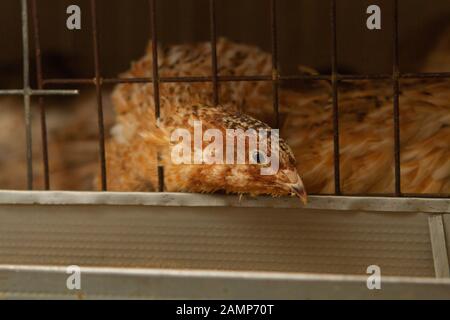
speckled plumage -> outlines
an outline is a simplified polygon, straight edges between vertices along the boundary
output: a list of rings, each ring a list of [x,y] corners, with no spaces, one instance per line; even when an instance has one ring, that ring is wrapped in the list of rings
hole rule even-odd
[[[161,120],[157,128],[154,113],[153,84],[120,84],[112,95],[117,114],[117,122],[113,130],[113,138],[108,144],[107,156],[109,177],[108,182],[110,190],[130,190],[153,191],[157,185],[156,166],[156,153],[160,152],[165,170],[165,186],[167,191],[202,192],[220,192],[257,195],[259,194],[284,195],[292,193],[291,185],[301,183],[296,172],[294,156],[288,145],[280,140],[280,172],[272,176],[261,176],[260,171],[261,164],[192,164],[174,165],[170,158],[170,134],[176,129],[184,128],[192,132],[192,122],[202,121],[204,129],[219,129],[226,137],[226,129],[271,129],[267,124],[240,112],[240,107],[245,105],[245,99],[258,99],[270,103],[270,99],[258,96],[270,94],[264,92],[266,84],[229,84],[221,88],[221,98],[224,103],[220,106],[213,106],[211,86],[209,83],[177,84],[161,84]],[[204,44],[200,44],[189,50],[191,46],[176,46],[160,52],[160,75],[167,76],[207,75],[211,72],[207,52],[211,50]],[[267,65],[267,55],[250,52],[247,46],[235,46],[222,39],[218,46],[219,54],[223,53],[226,61],[220,72],[228,73],[236,72],[244,58],[250,57],[255,65],[248,69]],[[142,77],[151,75],[151,61],[147,55],[132,66],[126,77]],[[238,50],[237,55],[230,55],[231,50]],[[239,95],[244,91],[249,92],[247,96]],[[240,68],[243,73],[246,68]]]
[[[260,175],[261,164],[174,164],[171,159],[170,150],[171,143],[170,138],[170,133],[179,128],[188,129],[194,137],[192,122],[201,121],[204,129],[218,129],[226,137],[226,129],[271,129],[266,124],[246,116],[239,116],[230,113],[220,107],[214,107],[198,104],[191,105],[175,106],[171,108],[172,116],[161,121],[159,128],[149,123],[155,122],[150,109],[142,118],[150,125],[145,128],[136,128],[136,134],[123,141],[124,136],[119,136],[108,144],[108,156],[109,190],[155,191],[157,185],[156,170],[156,155],[158,151],[162,157],[161,162],[165,170],[165,186],[167,191],[212,193],[217,192],[258,195],[263,194],[269,194],[274,196],[285,195],[292,193],[291,185],[301,183],[298,178],[292,153],[285,142],[280,141],[281,150],[279,154],[280,170],[278,174],[269,176]],[[251,155],[246,152],[246,160]],[[271,145],[271,138],[267,144]]]
[[[339,97],[340,131],[341,186],[345,193],[382,193],[394,191],[394,132],[392,90],[391,82],[362,82],[342,84]],[[402,81],[400,102],[401,170],[402,191],[408,193],[450,193],[450,81],[410,80]],[[332,104],[330,100],[320,108],[300,108],[291,110],[281,133],[293,149],[298,162],[298,169],[302,172],[306,187],[313,192],[330,193],[334,192]]]
[[[390,83],[361,81],[357,83],[344,83],[340,86],[341,172],[343,190],[350,193],[367,192],[392,192],[394,184],[393,157],[392,87]],[[450,192],[450,118],[450,85],[444,81],[428,81],[402,81],[401,111],[402,161],[402,187],[405,192]],[[332,108],[329,84],[320,83],[303,90],[280,89],[280,110],[282,121],[281,135],[292,148],[297,162],[297,168],[310,192],[319,193],[330,193],[334,192],[332,122]],[[156,154],[147,146],[156,145],[158,141],[153,114],[153,88],[151,84],[120,84],[115,90],[113,96],[117,117],[112,139],[108,146],[109,185],[116,190],[147,190],[156,186]],[[241,119],[245,124],[254,121],[241,114],[245,113],[273,125],[272,100],[272,88],[270,82],[221,82],[220,87],[221,110],[210,106],[208,110],[220,110],[220,114],[212,117],[222,117],[222,111],[230,119]],[[163,123],[175,122],[182,125],[194,117],[207,118],[206,114],[191,109],[193,104],[212,105],[212,87],[210,83],[161,83],[161,106]],[[173,46],[159,51],[159,72],[164,77],[195,76],[209,76],[211,72],[210,46],[206,43]],[[219,69],[221,75],[250,75],[271,73],[271,56],[257,48],[220,39],[218,43]],[[218,191],[217,183],[212,186],[208,184],[211,167],[197,168],[193,175],[175,174],[166,161],[167,186],[169,190],[180,191],[207,192]],[[151,77],[151,47],[146,53],[123,77]],[[267,193],[266,189],[259,190],[248,184],[234,188],[238,192]],[[225,121],[222,126],[233,126]],[[289,154],[291,149],[284,149],[284,153]],[[233,192],[231,185],[228,191]]]
[[[343,192],[393,192],[393,156],[392,86],[389,81],[341,83],[339,92],[341,149],[341,170]],[[401,86],[402,188],[404,192],[450,192],[449,117],[450,81],[425,80],[421,81],[401,80]],[[331,89],[326,82],[302,83],[300,88],[280,90],[281,135],[291,147],[297,162],[297,169],[310,193],[334,192]],[[98,167],[98,132],[95,115],[95,93],[58,102],[53,106],[46,102],[48,117],[51,180],[53,189],[66,190],[90,190]],[[112,138],[108,143],[108,155],[109,181],[114,190],[153,190],[156,182],[156,160],[154,150],[147,153],[134,152],[135,148],[141,148],[142,138],[134,139],[142,134],[148,139],[153,119],[153,96],[151,84],[124,84],[117,87],[113,96],[116,115]],[[227,112],[241,118],[240,111],[273,126],[272,87],[270,83],[258,82],[220,82],[220,101]],[[251,46],[241,45],[222,39],[218,43],[220,74],[225,75],[240,75],[271,74],[271,55]],[[189,75],[210,76],[211,68],[208,44],[186,44],[160,50],[160,69],[162,76],[176,76]],[[0,162],[3,168],[0,177],[0,188],[13,189],[25,188],[25,165],[23,130],[4,130],[0,136],[1,155]],[[212,88],[209,83],[173,84],[161,83],[163,119],[167,120],[182,111],[193,101],[208,105],[212,104]],[[3,114],[4,128],[23,127],[22,101],[4,97],[0,102]],[[39,130],[39,117],[35,116],[33,124],[36,148],[34,148],[35,188],[42,188],[43,182]],[[151,56],[149,52],[123,76],[151,76]],[[434,56],[444,57],[441,63],[445,72],[445,57],[450,57],[445,45],[430,53],[427,61],[432,64]],[[109,105],[109,93],[104,93],[104,107],[107,123],[113,123]],[[448,32],[440,43],[448,39]],[[315,71],[302,68],[306,73]]]

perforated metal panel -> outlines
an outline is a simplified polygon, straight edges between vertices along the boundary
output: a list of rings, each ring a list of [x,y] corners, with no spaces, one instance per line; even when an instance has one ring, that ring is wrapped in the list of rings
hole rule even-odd
[[[273,289],[273,294],[264,297],[294,298],[365,297],[418,297],[425,287],[436,297],[444,297],[441,292],[449,286],[448,279],[430,280],[436,276],[445,277],[448,271],[448,258],[441,251],[446,248],[444,233],[439,223],[429,223],[430,216],[440,217],[439,213],[444,214],[444,230],[447,223],[448,201],[444,199],[408,199],[328,197],[312,197],[307,207],[303,207],[294,199],[245,198],[240,201],[237,197],[210,195],[174,194],[31,192],[0,192],[0,271],[0,292],[7,298],[33,297],[42,298],[60,297],[83,298],[87,293],[91,298],[112,297],[192,298],[201,296],[194,290],[178,290],[175,285],[203,286],[216,298],[230,297],[227,293],[249,298],[258,293],[254,290],[241,290],[242,281]],[[369,265],[379,265],[383,277],[398,276],[389,283],[390,290],[377,294],[370,293],[365,286],[366,272]],[[67,291],[61,281],[67,277],[64,271],[68,265],[77,265],[88,271],[86,288],[77,293]],[[138,285],[126,295],[128,289],[136,283],[150,283],[154,289]],[[295,284],[308,286],[294,294]],[[277,273],[284,273],[280,282]],[[165,280],[172,289],[163,286]]]
[[[434,277],[433,261],[427,215],[418,213],[387,213],[354,211],[350,212],[319,209],[281,208],[263,208],[167,206],[45,205],[2,205],[0,209],[0,264],[41,265],[73,265],[107,267],[197,269],[293,272],[347,274],[365,274],[368,265],[379,265],[384,275]]]

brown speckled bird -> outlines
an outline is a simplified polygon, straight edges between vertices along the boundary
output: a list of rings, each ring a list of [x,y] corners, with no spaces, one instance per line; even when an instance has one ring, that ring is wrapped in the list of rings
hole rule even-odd
[[[120,84],[113,94],[113,102],[116,108],[117,124],[112,130],[113,138],[108,144],[107,157],[108,185],[110,190],[129,190],[154,191],[157,185],[156,168],[156,151],[161,152],[165,173],[165,187],[167,191],[194,192],[219,192],[258,195],[266,194],[274,196],[295,194],[306,203],[306,193],[301,179],[297,173],[295,159],[289,146],[281,139],[278,152],[279,172],[273,175],[261,175],[260,169],[264,164],[208,164],[198,165],[192,164],[174,165],[170,157],[170,135],[174,130],[182,128],[192,131],[194,121],[201,121],[205,129],[218,129],[226,136],[226,129],[260,129],[271,130],[268,125],[241,112],[247,101],[251,101],[253,107],[269,107],[271,91],[266,84],[235,83],[226,85],[221,88],[222,106],[213,106],[211,85],[203,83],[185,84],[162,84],[161,89],[161,119],[159,127],[156,127],[152,84]],[[211,73],[211,65],[208,56],[210,48],[206,43],[195,46],[175,46],[160,52],[159,68],[160,74],[165,77],[194,75],[203,76]],[[269,72],[268,63],[270,56],[248,46],[234,44],[221,38],[218,44],[218,55],[222,57],[219,68],[222,74],[241,74],[262,68]],[[125,77],[149,77],[152,71],[151,46],[147,55],[133,65]],[[247,161],[255,150],[249,150],[245,156]],[[271,138],[268,142],[270,150]]]
[[[339,91],[341,150],[341,184],[344,192],[393,192],[393,152],[392,83],[380,81],[341,82]],[[423,80],[401,80],[402,93],[400,102],[402,186],[404,192],[450,193],[449,115],[450,87],[449,81]],[[281,135],[291,147],[297,162],[297,168],[309,193],[330,193],[334,192],[331,89],[327,82],[311,82],[294,89],[281,88],[280,96]],[[110,187],[114,190],[153,190],[156,183],[156,152],[137,152],[154,127],[152,84],[121,84],[114,90],[113,100],[116,111],[115,122],[109,112],[109,94],[104,93],[107,128],[115,123],[107,151]],[[47,102],[50,157],[50,170],[52,189],[67,190],[90,190],[98,167],[98,131],[92,107],[95,103],[95,95],[88,95],[83,98],[58,101],[53,109]],[[0,137],[0,166],[0,189],[23,189],[25,185],[25,164],[23,129],[14,130],[23,126],[22,102],[11,98],[2,98],[0,102],[3,127],[12,130],[2,130]],[[223,112],[229,114],[244,113],[274,126],[271,82],[220,82],[220,100]],[[211,72],[210,45],[204,43],[173,46],[160,50],[160,72],[162,76],[209,76]],[[271,56],[258,48],[221,39],[218,43],[219,71],[221,75],[240,75],[271,74]],[[212,86],[208,83],[161,83],[162,120],[173,117],[175,108],[190,108],[194,105],[212,105]],[[147,54],[133,65],[125,77],[151,76],[151,47]],[[42,175],[41,150],[37,146],[35,153],[36,188],[42,188]],[[431,53],[427,64],[432,63],[435,56],[444,57],[440,65],[450,65],[446,59],[450,56],[444,44]],[[36,145],[40,145],[39,118],[35,116],[33,126]],[[185,185],[183,190],[194,190],[194,184]],[[440,42],[444,43],[450,36],[448,32]],[[314,72],[303,67],[302,72]],[[190,180],[180,179],[184,183]]]
[[[133,133],[129,132],[125,126],[121,126],[120,130],[116,130],[114,138],[108,145],[109,190],[153,191],[158,184],[156,176],[157,152],[161,155],[165,171],[165,186],[167,191],[176,192],[189,192],[208,193],[219,192],[239,194],[261,195],[265,194],[275,196],[295,194],[305,203],[306,195],[302,181],[297,173],[295,159],[289,147],[284,141],[280,140],[276,155],[279,162],[279,171],[272,175],[261,175],[261,168],[270,165],[258,159],[251,165],[248,160],[252,157],[262,158],[266,156],[256,149],[248,149],[245,154],[246,164],[175,164],[171,156],[171,147],[173,143],[171,139],[171,133],[178,129],[187,129],[194,138],[194,121],[201,121],[203,130],[214,129],[219,130],[225,138],[227,129],[242,129],[271,130],[268,126],[260,121],[242,114],[233,114],[221,107],[215,107],[198,104],[166,104],[165,116],[161,120],[159,127],[150,125],[155,122],[152,109],[141,105],[141,110],[136,110],[140,115],[140,122],[132,128]],[[139,108],[139,106],[128,102],[124,107]],[[268,140],[268,147],[271,148],[272,136]],[[234,146],[235,155],[237,146]],[[190,142],[187,148],[191,148]]]
[[[392,192],[394,184],[393,166],[393,152],[392,87],[391,83],[361,81],[357,83],[342,83],[340,89],[341,176],[343,190],[348,193],[369,192]],[[402,81],[401,112],[401,126],[402,184],[404,192],[417,192],[444,193],[450,191],[450,127],[450,86],[444,81],[427,81]],[[329,85],[325,83],[303,90],[281,89],[280,94],[280,111],[282,120],[281,135],[292,148],[297,162],[297,167],[308,190],[314,193],[332,193],[334,189],[332,123],[332,106]],[[121,84],[114,90],[113,99],[117,114],[117,123],[113,131],[113,137],[108,146],[109,186],[115,190],[153,190],[156,182],[156,155],[150,147],[155,141],[144,141],[155,128],[150,124],[155,123],[152,84]],[[220,86],[220,96],[221,108],[203,106],[212,106],[212,88],[210,83],[161,83],[161,106],[163,123],[174,116],[180,125],[192,116],[192,105],[201,104],[201,110],[216,113],[217,119],[231,113],[245,113],[273,125],[271,84],[266,82],[223,82]],[[275,183],[273,192],[256,184],[230,184],[225,180],[230,171],[223,171],[217,176],[209,174],[211,167],[198,168],[190,172],[190,176],[178,173],[166,162],[168,167],[166,184],[169,191],[216,191],[282,194]],[[185,76],[207,76],[211,74],[210,46],[207,42],[194,45],[178,45],[159,50],[159,70],[162,77]],[[221,38],[218,43],[219,71],[220,75],[250,75],[271,73],[271,55],[255,47],[234,43]],[[146,55],[134,64],[124,77],[150,77],[152,73],[151,46]],[[244,175],[243,181],[254,181]]]

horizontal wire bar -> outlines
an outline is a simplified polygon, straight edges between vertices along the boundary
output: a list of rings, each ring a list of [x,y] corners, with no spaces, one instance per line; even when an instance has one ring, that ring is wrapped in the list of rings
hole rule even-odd
[[[426,193],[427,194],[417,193],[402,193],[402,196],[406,197],[415,198],[450,198],[450,194],[442,194],[438,193],[434,194]]]
[[[79,90],[36,90],[28,89],[30,90],[17,89],[13,89],[11,90],[0,90],[0,95],[21,95],[40,96],[61,95],[75,95],[79,94]]]
[[[19,90],[21,89],[17,90],[13,89],[14,90],[0,90],[0,95],[26,95],[25,90]]]
[[[392,79],[392,74],[336,74],[336,80],[377,80]],[[273,80],[271,75],[243,75],[241,76],[218,76],[217,80],[221,82],[258,81],[266,81],[268,82]],[[208,76],[181,76],[179,77],[160,77],[160,83],[205,82],[212,82],[214,77]],[[307,74],[300,74],[296,75],[281,75],[277,78],[280,80],[331,80],[333,75],[323,74],[313,75]],[[399,78],[405,79],[444,78],[450,78],[450,72],[446,72],[442,73],[409,73],[399,74]],[[100,79],[102,83],[110,84],[129,83],[152,83],[153,79],[150,77],[136,78],[104,78]],[[95,84],[95,79],[79,78],[77,79],[61,78],[55,79],[45,79],[43,83],[48,84]]]
[[[185,76],[181,76],[179,77],[161,77],[160,80],[161,83],[171,83],[194,82],[213,82],[213,76],[193,76],[189,77]],[[251,75],[247,76],[219,76],[218,80],[223,82],[242,81],[272,81],[272,77],[269,75]],[[139,77],[135,78],[101,78],[102,83],[112,84],[121,83],[152,83],[153,79],[150,77]],[[95,79],[78,78],[80,79],[71,79],[60,78],[56,79],[44,79],[45,84],[95,84]],[[326,78],[328,77],[324,76],[319,79]],[[281,80],[284,77],[280,77]]]
[[[297,74],[299,75],[279,75],[278,78],[280,80],[331,80],[332,76],[330,75],[325,75],[319,74],[321,75],[302,74]]]
[[[194,82],[213,82],[213,76],[193,76],[189,77],[185,76],[178,77],[160,77],[160,83],[171,83]],[[269,75],[251,75],[247,76],[218,76],[218,80],[223,82],[242,81],[272,81],[272,77]],[[145,78],[107,78],[103,79],[104,83],[138,83],[153,82],[153,79],[149,77]]]
[[[410,79],[410,78],[414,79],[414,78],[418,79],[429,78],[449,78],[450,80],[450,72],[440,72],[438,73],[406,73],[400,74],[400,78]]]
[[[53,79],[43,79],[43,85],[60,84],[91,84],[96,85],[95,78],[55,78]]]
[[[351,193],[341,192],[340,196],[360,198],[365,198],[363,197],[372,198],[380,197],[393,198],[398,198],[398,195],[391,193]],[[450,199],[450,194],[442,194],[438,193],[434,194],[426,193],[420,194],[422,193],[402,193],[402,197],[417,198],[427,198],[432,199],[437,198],[441,199],[445,198]],[[335,196],[335,194],[331,193],[324,194],[320,193],[311,193],[307,196]]]
[[[359,198],[366,197],[370,198],[375,197],[379,197],[398,198],[398,195],[397,195],[393,193],[351,193],[341,192],[340,196],[352,197]],[[450,200],[450,194],[442,194],[438,193],[434,194],[430,193],[402,193],[402,197],[417,198],[449,198]],[[310,193],[309,196],[335,196],[335,194],[331,193],[324,194],[318,193]]]
[[[106,78],[102,79],[102,82],[106,84],[111,84],[130,83],[150,83],[154,82],[152,78],[149,78],[145,77],[147,78]]]
[[[360,74],[340,75],[338,73],[337,78],[339,80],[371,80],[388,79],[392,79],[392,75],[390,74],[364,74],[358,75]]]
[[[211,76],[199,76],[187,77],[181,76],[179,77],[159,77],[159,80],[162,84],[162,82],[167,83],[171,83],[190,82],[213,82],[213,77]]]

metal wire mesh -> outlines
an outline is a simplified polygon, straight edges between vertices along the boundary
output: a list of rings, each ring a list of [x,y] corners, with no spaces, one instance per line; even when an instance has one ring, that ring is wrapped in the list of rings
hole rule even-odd
[[[101,174],[101,187],[103,191],[108,191],[105,149],[105,140],[102,99],[102,85],[107,84],[130,83],[153,83],[155,110],[155,115],[158,125],[160,116],[160,84],[183,82],[189,83],[200,82],[212,82],[214,103],[219,104],[219,83],[231,81],[264,81],[272,83],[274,116],[278,128],[279,124],[279,90],[280,82],[284,80],[292,80],[329,81],[332,86],[334,163],[334,175],[335,195],[342,195],[340,170],[339,121],[339,113],[338,90],[340,81],[347,80],[391,80],[393,89],[394,155],[395,193],[386,196],[430,197],[449,198],[449,194],[407,194],[402,192],[401,187],[400,122],[400,88],[399,84],[401,79],[450,79],[450,72],[420,73],[401,73],[399,66],[399,25],[398,0],[392,0],[393,12],[393,31],[392,35],[393,53],[392,74],[340,74],[338,68],[337,39],[337,16],[336,12],[337,0],[330,0],[331,57],[331,74],[318,74],[280,75],[278,69],[279,64],[277,30],[277,0],[270,0],[271,47],[272,51],[272,75],[222,76],[218,73],[216,9],[216,0],[209,0],[210,32],[212,72],[210,76],[161,77],[158,70],[157,29],[157,23],[158,12],[156,0],[148,0],[152,40],[152,78],[107,78],[102,76],[99,48],[99,32],[97,22],[97,13],[96,0],[90,0],[91,9],[92,40],[94,51],[93,57],[96,76],[92,79],[84,78],[62,78],[44,79],[40,45],[39,26],[39,16],[37,11],[36,0],[30,0],[32,4],[32,17],[33,21],[38,91],[29,88],[29,64],[27,0],[21,0],[22,10],[22,15],[24,82],[24,88],[19,90],[0,90],[0,95],[22,95],[24,99],[27,137],[26,143],[27,151],[28,188],[33,190],[32,161],[31,147],[32,141],[31,130],[30,95],[61,95],[76,94],[77,90],[44,90],[45,86],[58,84],[65,85],[82,85],[87,84],[95,86],[97,99],[98,121],[98,137]],[[47,140],[46,113],[42,98],[39,101],[41,116],[45,189],[50,190],[50,178]],[[158,191],[164,191],[164,170],[158,155]],[[377,196],[377,194],[360,194],[360,196]]]
[[[38,58],[38,82],[39,90],[34,90],[30,88],[30,61],[29,44],[28,21],[28,7],[27,0],[21,0],[22,42],[23,52],[22,56],[23,64],[23,88],[15,90],[0,90],[0,95],[23,95],[26,133],[26,147],[27,169],[27,183],[28,189],[33,190],[33,169],[32,146],[31,106],[30,100],[32,96],[57,95],[71,95],[78,94],[78,90],[43,90],[42,83],[40,56],[40,49],[39,45],[36,45],[36,55]],[[41,110],[42,122],[42,132],[44,166],[46,187],[49,187],[48,153],[47,148],[47,134],[45,124],[45,110],[42,106]]]

